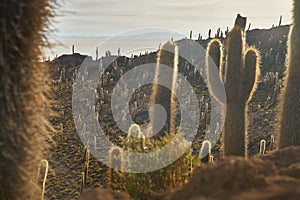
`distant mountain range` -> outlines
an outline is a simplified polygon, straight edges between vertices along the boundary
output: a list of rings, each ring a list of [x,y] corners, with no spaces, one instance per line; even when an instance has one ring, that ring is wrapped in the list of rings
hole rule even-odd
[[[132,35],[111,36],[58,36],[60,35],[54,36],[50,36],[47,38],[52,39],[108,39],[113,37],[119,39],[167,39],[174,38],[174,40],[180,39],[186,37],[185,35],[177,33],[165,32],[149,32],[147,33],[143,33]]]

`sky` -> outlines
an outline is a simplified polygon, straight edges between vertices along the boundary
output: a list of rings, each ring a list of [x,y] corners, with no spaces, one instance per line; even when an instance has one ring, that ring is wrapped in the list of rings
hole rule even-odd
[[[58,16],[55,19],[52,36],[111,36],[126,31],[138,28],[150,27],[154,27],[172,30],[187,35],[188,35],[191,29],[196,36],[200,33],[205,37],[210,28],[214,34],[219,26],[223,31],[233,26],[236,15],[239,13],[243,16],[248,17],[248,23],[251,23],[251,28],[270,28],[273,24],[278,25],[280,15],[284,16],[282,24],[289,24],[291,21],[291,10],[292,0],[222,0],[132,0],[65,0],[57,11]]]

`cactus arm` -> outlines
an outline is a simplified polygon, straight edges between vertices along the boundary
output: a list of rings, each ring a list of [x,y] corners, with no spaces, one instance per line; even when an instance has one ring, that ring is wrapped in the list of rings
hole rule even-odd
[[[254,48],[250,48],[246,50],[243,60],[243,72],[244,70],[243,77],[243,83],[245,100],[248,102],[254,91],[256,90],[257,80],[259,76],[260,72],[259,68],[260,60],[260,55],[258,51]]]
[[[223,46],[220,40],[216,39],[213,39],[208,45],[208,47],[206,55],[206,72],[207,76],[208,86],[210,93],[211,94],[220,102],[225,102],[226,100],[226,95],[224,95],[224,91],[222,90],[223,80],[222,73],[223,75]]]

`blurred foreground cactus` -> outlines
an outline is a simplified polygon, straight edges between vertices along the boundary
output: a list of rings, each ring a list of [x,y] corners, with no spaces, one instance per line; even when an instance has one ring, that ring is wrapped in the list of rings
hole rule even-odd
[[[280,97],[281,106],[279,116],[279,128],[278,126],[279,134],[279,148],[282,148],[290,146],[300,146],[300,106],[299,108],[300,100],[300,0],[294,0],[293,15],[293,22],[290,28],[289,36],[288,41],[288,52],[286,65],[287,69],[285,76],[283,91]]]
[[[40,60],[42,53],[42,48],[46,46],[45,34],[49,25],[49,21],[53,14],[52,8],[55,1],[41,0],[5,0],[1,1],[0,12],[0,100],[0,114],[1,118],[0,123],[0,199],[11,200],[40,199],[40,188],[35,183],[35,174],[39,164],[40,160],[42,160],[44,151],[47,146],[46,140],[49,136],[50,124],[48,121],[49,110],[48,95],[48,68]]]
[[[208,45],[206,65],[208,80],[208,85],[210,92],[216,99],[222,103],[225,103],[225,99],[222,95],[221,84],[224,84],[226,92],[226,107],[227,105],[225,122],[223,132],[223,140],[224,156],[238,156],[247,157],[247,105],[252,96],[253,92],[255,91],[259,74],[260,54],[254,47],[246,47],[244,27],[245,19],[238,15],[234,28],[229,32],[226,44],[226,58],[225,69],[223,69],[223,46],[220,40],[214,38]],[[215,64],[219,71],[219,73],[215,71]]]

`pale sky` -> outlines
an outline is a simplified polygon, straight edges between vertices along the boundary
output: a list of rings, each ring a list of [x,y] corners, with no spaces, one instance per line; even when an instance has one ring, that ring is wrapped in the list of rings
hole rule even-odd
[[[252,24],[251,28],[270,28],[273,24],[278,25],[280,15],[283,15],[283,24],[289,24],[291,21],[291,12],[292,0],[222,0],[133,0],[66,0],[60,6],[58,13],[60,15],[55,18],[55,25],[52,27],[57,30],[52,35],[67,36],[100,36],[115,35],[119,33],[137,28],[149,27],[166,28],[187,35],[191,29],[195,36],[200,32],[205,37],[210,27],[214,34],[219,26],[224,30],[227,26],[232,27],[237,13],[248,17],[248,23]]]

